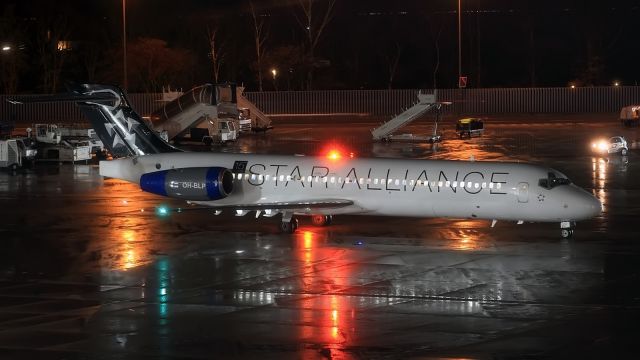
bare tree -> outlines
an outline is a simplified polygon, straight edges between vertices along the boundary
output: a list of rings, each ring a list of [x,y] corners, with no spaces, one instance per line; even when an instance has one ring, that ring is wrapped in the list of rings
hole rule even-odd
[[[224,47],[224,43],[219,41],[216,44],[218,29],[217,25],[216,27],[212,29],[208,27],[207,30],[208,37],[210,49],[210,56],[212,63],[212,67],[214,80],[217,84],[219,80],[219,74],[220,68],[224,60],[225,56]]]
[[[41,22],[37,40],[37,47],[43,72],[42,75],[42,86],[44,91],[51,93],[55,92],[59,84],[59,79],[70,49],[69,37],[71,28],[68,19],[62,16],[56,16],[56,17],[45,19]]]
[[[388,72],[389,76],[388,81],[388,89],[392,89],[392,85],[394,80],[395,75],[396,75],[399,62],[402,52],[402,46],[398,41],[394,39],[394,53],[386,53],[386,59],[388,63]]]
[[[9,53],[3,54],[0,57],[0,63],[1,69],[0,73],[1,79],[1,88],[3,93],[8,94],[14,94],[17,90],[18,81],[19,77],[19,69],[21,62],[19,58],[19,54],[16,54],[16,50],[14,50]]]
[[[153,38],[138,38],[128,43],[127,47],[128,57],[128,66],[130,70],[129,87],[131,91],[154,92],[159,91],[164,85],[171,84],[180,87],[186,87],[192,84],[189,74],[195,63],[195,56],[192,51],[182,48],[170,48],[165,40]],[[122,69],[117,67],[122,54],[119,49],[113,53],[114,64],[110,76],[115,79],[119,78]]]
[[[436,36],[435,35],[434,40],[435,56],[436,56],[434,68],[433,73],[433,88],[437,90],[437,74],[439,69],[440,63],[440,47],[439,43],[441,34],[442,33],[443,25],[440,21],[438,30]],[[431,29],[431,33],[433,33],[433,26]],[[432,24],[431,20],[429,23]]]
[[[326,4],[324,8],[320,9],[316,5],[322,0],[298,0],[299,7],[302,11],[302,15],[296,14],[296,18],[299,24],[305,33],[306,38],[307,66],[307,87],[309,90],[312,86],[313,74],[313,69],[316,64],[315,57],[315,50],[326,26],[330,22],[332,15],[332,11],[335,4],[336,0],[325,0]],[[321,11],[317,17],[316,10]]]
[[[14,94],[17,90],[21,71],[26,65],[24,52],[20,48],[19,44],[21,44],[26,31],[17,20],[13,12],[13,6],[8,6],[0,17],[0,38],[7,42],[3,46],[9,45],[9,50],[3,50],[0,54],[0,92],[7,94]]]
[[[265,50],[265,44],[267,37],[268,32],[265,28],[265,23],[262,17],[258,18],[252,1],[249,1],[250,9],[253,21],[254,29],[254,35],[256,56],[257,70],[258,73],[257,76],[259,91],[262,92],[263,90],[263,77],[262,73],[263,69],[262,62],[264,56]]]

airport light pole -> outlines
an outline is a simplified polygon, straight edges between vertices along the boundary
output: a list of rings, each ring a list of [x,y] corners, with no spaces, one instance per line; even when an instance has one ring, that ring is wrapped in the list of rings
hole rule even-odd
[[[462,75],[461,67],[462,63],[461,48],[461,0],[458,0],[458,53],[458,82],[460,87],[460,83]]]
[[[271,72],[273,76],[273,82],[275,91],[278,91],[276,80],[277,73],[277,69],[273,68],[271,71]]]
[[[123,89],[126,93],[128,87],[127,68],[127,50],[126,41],[127,37],[126,30],[126,0],[122,0],[122,18],[123,28],[122,32],[123,40]]]

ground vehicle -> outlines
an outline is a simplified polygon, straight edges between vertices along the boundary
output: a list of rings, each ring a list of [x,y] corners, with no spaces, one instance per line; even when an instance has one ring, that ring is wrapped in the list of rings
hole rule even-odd
[[[192,141],[201,142],[206,145],[210,145],[214,143],[224,144],[229,141],[235,141],[237,138],[236,126],[233,120],[229,120],[219,119],[217,122],[217,133],[215,133],[215,123],[210,120],[211,127],[207,128],[195,127],[189,129],[190,139]]]
[[[248,109],[250,108],[238,108],[238,132],[251,132],[251,110]]]
[[[43,161],[70,162],[87,161],[92,159],[92,146],[88,140],[71,143],[67,141],[63,141],[59,144],[51,144],[43,146],[40,148],[41,153],[40,160]]]
[[[34,125],[36,137],[37,142],[41,143],[54,144],[59,144],[62,138],[61,132],[57,125],[53,124],[36,124]]]
[[[219,135],[219,139],[220,143],[224,144],[228,141],[235,141],[237,138],[237,132],[235,123],[233,121],[219,120],[219,130],[218,128]]]
[[[35,159],[38,152],[36,147],[36,143],[34,139],[27,137],[25,138],[16,138],[15,140],[22,144],[23,148],[24,148],[24,152],[22,155],[23,160],[30,161],[36,160]]]
[[[607,140],[602,139],[594,141],[591,145],[591,149],[595,152],[601,154],[610,154],[619,153],[623,156],[627,155],[628,151],[628,146],[627,142],[625,138],[621,136],[614,136]]]
[[[622,108],[620,114],[620,120],[623,126],[638,126],[640,123],[640,105],[633,105],[631,106],[627,106]]]
[[[251,117],[250,110],[249,108],[238,108],[238,113],[239,127],[238,131],[242,133],[243,132],[250,132],[252,129],[252,121]]]
[[[478,118],[464,118],[458,120],[456,124],[456,131],[460,138],[467,137],[477,136],[481,136],[484,130],[484,124],[482,119]]]
[[[15,139],[9,139],[7,140],[0,140],[0,167],[15,170],[23,165],[23,158],[25,157],[26,151],[24,143],[22,141]]]

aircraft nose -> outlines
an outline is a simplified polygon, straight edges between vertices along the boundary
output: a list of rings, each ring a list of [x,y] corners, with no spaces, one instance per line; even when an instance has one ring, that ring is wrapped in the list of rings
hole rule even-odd
[[[601,214],[602,210],[602,204],[597,198],[592,195],[588,193],[584,192],[581,197],[579,202],[583,220],[584,219],[589,219],[597,216]]]

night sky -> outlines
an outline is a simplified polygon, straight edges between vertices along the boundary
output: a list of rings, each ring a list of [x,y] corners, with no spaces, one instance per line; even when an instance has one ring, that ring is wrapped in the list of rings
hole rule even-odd
[[[625,85],[636,85],[640,79],[640,52],[635,49],[638,38],[639,1],[500,1],[472,0],[462,2],[462,74],[468,76],[470,87],[566,86],[572,83],[581,86],[611,85],[616,80]],[[447,88],[456,86],[458,73],[457,1],[378,0],[358,1],[337,0],[332,17],[318,43],[314,58],[313,83],[313,89],[366,89],[434,87]],[[253,24],[247,1],[161,0],[127,0],[128,41],[133,44],[140,37],[165,40],[168,48],[184,50],[190,54],[184,70],[175,70],[174,86],[188,87],[212,80],[206,28],[218,28],[219,41],[224,43],[224,60],[220,70],[220,80],[244,83],[251,91],[257,87]],[[16,21],[24,32],[18,37],[23,45],[25,67],[20,72],[19,92],[35,92],[40,85],[39,62],[36,55],[38,24],[50,17],[66,18],[69,39],[77,44],[64,65],[61,75],[65,80],[119,81],[117,74],[121,69],[121,0],[70,1],[4,1],[3,5],[3,24]],[[282,1],[254,1],[255,6],[268,31],[265,47],[265,69],[276,68],[281,72],[277,85],[265,74],[265,90],[299,90],[305,88],[305,75],[301,65],[291,60],[293,54],[304,53],[304,31],[296,19],[301,14],[297,0]],[[97,43],[100,50],[100,63],[95,66],[95,74],[89,76],[79,64],[87,61],[81,50]],[[3,25],[0,42],[16,37]],[[390,70],[397,57],[395,73]],[[322,7],[327,0],[320,0],[318,6]]]

